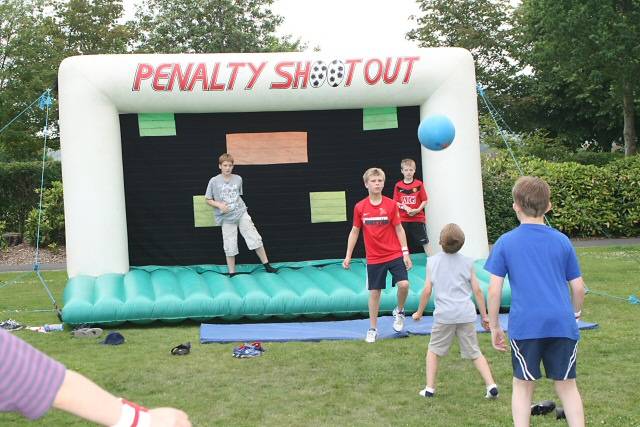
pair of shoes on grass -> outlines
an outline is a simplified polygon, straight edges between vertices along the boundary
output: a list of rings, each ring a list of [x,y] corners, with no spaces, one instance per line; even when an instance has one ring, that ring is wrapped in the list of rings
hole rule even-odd
[[[261,356],[265,350],[260,342],[254,342],[250,344],[245,344],[238,346],[234,348],[232,353],[233,357],[240,358],[249,358]]]
[[[554,411],[555,410],[556,419],[567,419],[563,408],[557,407],[554,401],[550,400],[546,400],[537,403],[531,406],[531,415],[545,415]]]
[[[499,391],[496,384],[492,384],[487,386],[486,387],[486,391],[485,398],[490,399],[497,399],[499,395]],[[435,397],[435,389],[429,387],[425,387],[424,389],[419,391],[419,395],[426,398]]]

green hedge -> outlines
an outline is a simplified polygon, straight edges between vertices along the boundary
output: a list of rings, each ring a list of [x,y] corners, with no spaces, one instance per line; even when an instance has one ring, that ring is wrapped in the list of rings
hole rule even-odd
[[[40,186],[42,162],[18,162],[4,163],[0,162],[0,221],[5,222],[6,230],[23,233],[26,219],[31,209],[38,206],[39,197],[36,191]],[[60,162],[47,162],[45,166],[45,186],[50,187],[52,181],[61,181],[61,169]]]
[[[543,177],[549,184],[552,191],[552,210],[547,217],[551,225],[572,237],[613,236],[636,236],[640,234],[640,155],[628,158],[616,159],[607,163],[603,166],[584,165],[573,162],[557,163],[527,157],[519,158],[524,174]],[[503,152],[488,154],[483,159],[483,175],[484,197],[488,231],[490,241],[494,241],[503,233],[511,229],[518,224],[512,208],[511,189],[519,174],[511,157]]]
[[[24,237],[26,241],[35,246],[36,237],[39,230],[40,242],[41,246],[46,246],[50,248],[55,248],[60,244],[64,244],[65,240],[64,208],[63,197],[63,186],[61,181],[54,181],[51,187],[44,190],[42,209],[41,214],[37,208],[33,208],[30,212],[25,225]],[[38,231],[38,222],[40,219],[40,227]]]

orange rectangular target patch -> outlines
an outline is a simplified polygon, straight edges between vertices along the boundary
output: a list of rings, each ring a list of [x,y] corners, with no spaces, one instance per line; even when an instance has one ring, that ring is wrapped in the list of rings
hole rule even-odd
[[[308,163],[307,144],[307,132],[272,132],[268,133],[239,133],[226,135],[227,152],[233,156],[235,165],[257,165],[276,164],[299,163]]]

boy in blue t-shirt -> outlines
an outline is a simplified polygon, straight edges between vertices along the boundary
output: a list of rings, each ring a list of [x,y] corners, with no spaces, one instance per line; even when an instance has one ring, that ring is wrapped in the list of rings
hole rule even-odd
[[[518,179],[512,191],[514,201],[513,206],[521,225],[500,237],[495,244],[484,268],[491,273],[488,301],[492,346],[499,351],[506,351],[506,339],[498,318],[504,276],[508,275],[511,288],[511,306],[509,316],[509,336],[512,356],[513,376],[512,415],[515,427],[529,426],[532,399],[535,387],[534,381],[541,378],[540,361],[544,365],[546,376],[554,381],[555,389],[562,402],[569,426],[584,426],[584,412],[581,397],[576,384],[576,364],[579,333],[576,320],[580,317],[585,293],[585,287],[573,246],[565,235],[544,224],[544,214],[551,209],[549,185],[538,177],[525,176]],[[571,298],[567,284],[571,289]]]

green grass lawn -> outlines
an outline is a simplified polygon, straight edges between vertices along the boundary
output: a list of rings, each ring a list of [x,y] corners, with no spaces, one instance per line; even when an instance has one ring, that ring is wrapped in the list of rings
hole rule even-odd
[[[257,359],[235,359],[230,355],[234,344],[198,344],[199,324],[186,322],[177,325],[125,326],[117,328],[128,339],[125,345],[112,347],[99,345],[96,339],[72,339],[67,331],[44,334],[27,331],[15,332],[18,336],[119,396],[151,406],[173,406],[186,410],[195,426],[253,426],[257,425],[356,426],[506,426],[511,424],[510,408],[511,374],[510,356],[493,351],[488,334],[480,334],[480,343],[500,387],[501,395],[497,401],[485,400],[482,380],[469,361],[460,360],[457,345],[440,364],[436,398],[427,401],[416,393],[424,386],[424,357],[428,336],[380,341],[372,345],[361,341],[331,341],[312,343],[266,343],[267,353]],[[587,295],[582,319],[599,323],[599,329],[583,331],[578,359],[578,381],[589,425],[640,426],[639,325],[640,305],[591,293]],[[592,290],[626,298],[640,293],[640,246],[584,248],[578,251],[586,283]],[[20,278],[16,273],[0,274],[0,319],[13,318],[30,326],[58,322],[53,311],[33,311],[50,308],[49,299],[33,272]],[[38,422],[30,422],[13,414],[0,414],[0,425],[66,426],[87,424],[54,409]],[[43,272],[57,300],[61,302],[66,272]],[[536,389],[535,400],[556,399],[551,381],[542,380]],[[169,351],[173,346],[188,341],[193,344],[192,354],[182,357],[170,356]],[[549,416],[532,418],[533,426],[555,426],[567,424]]]

